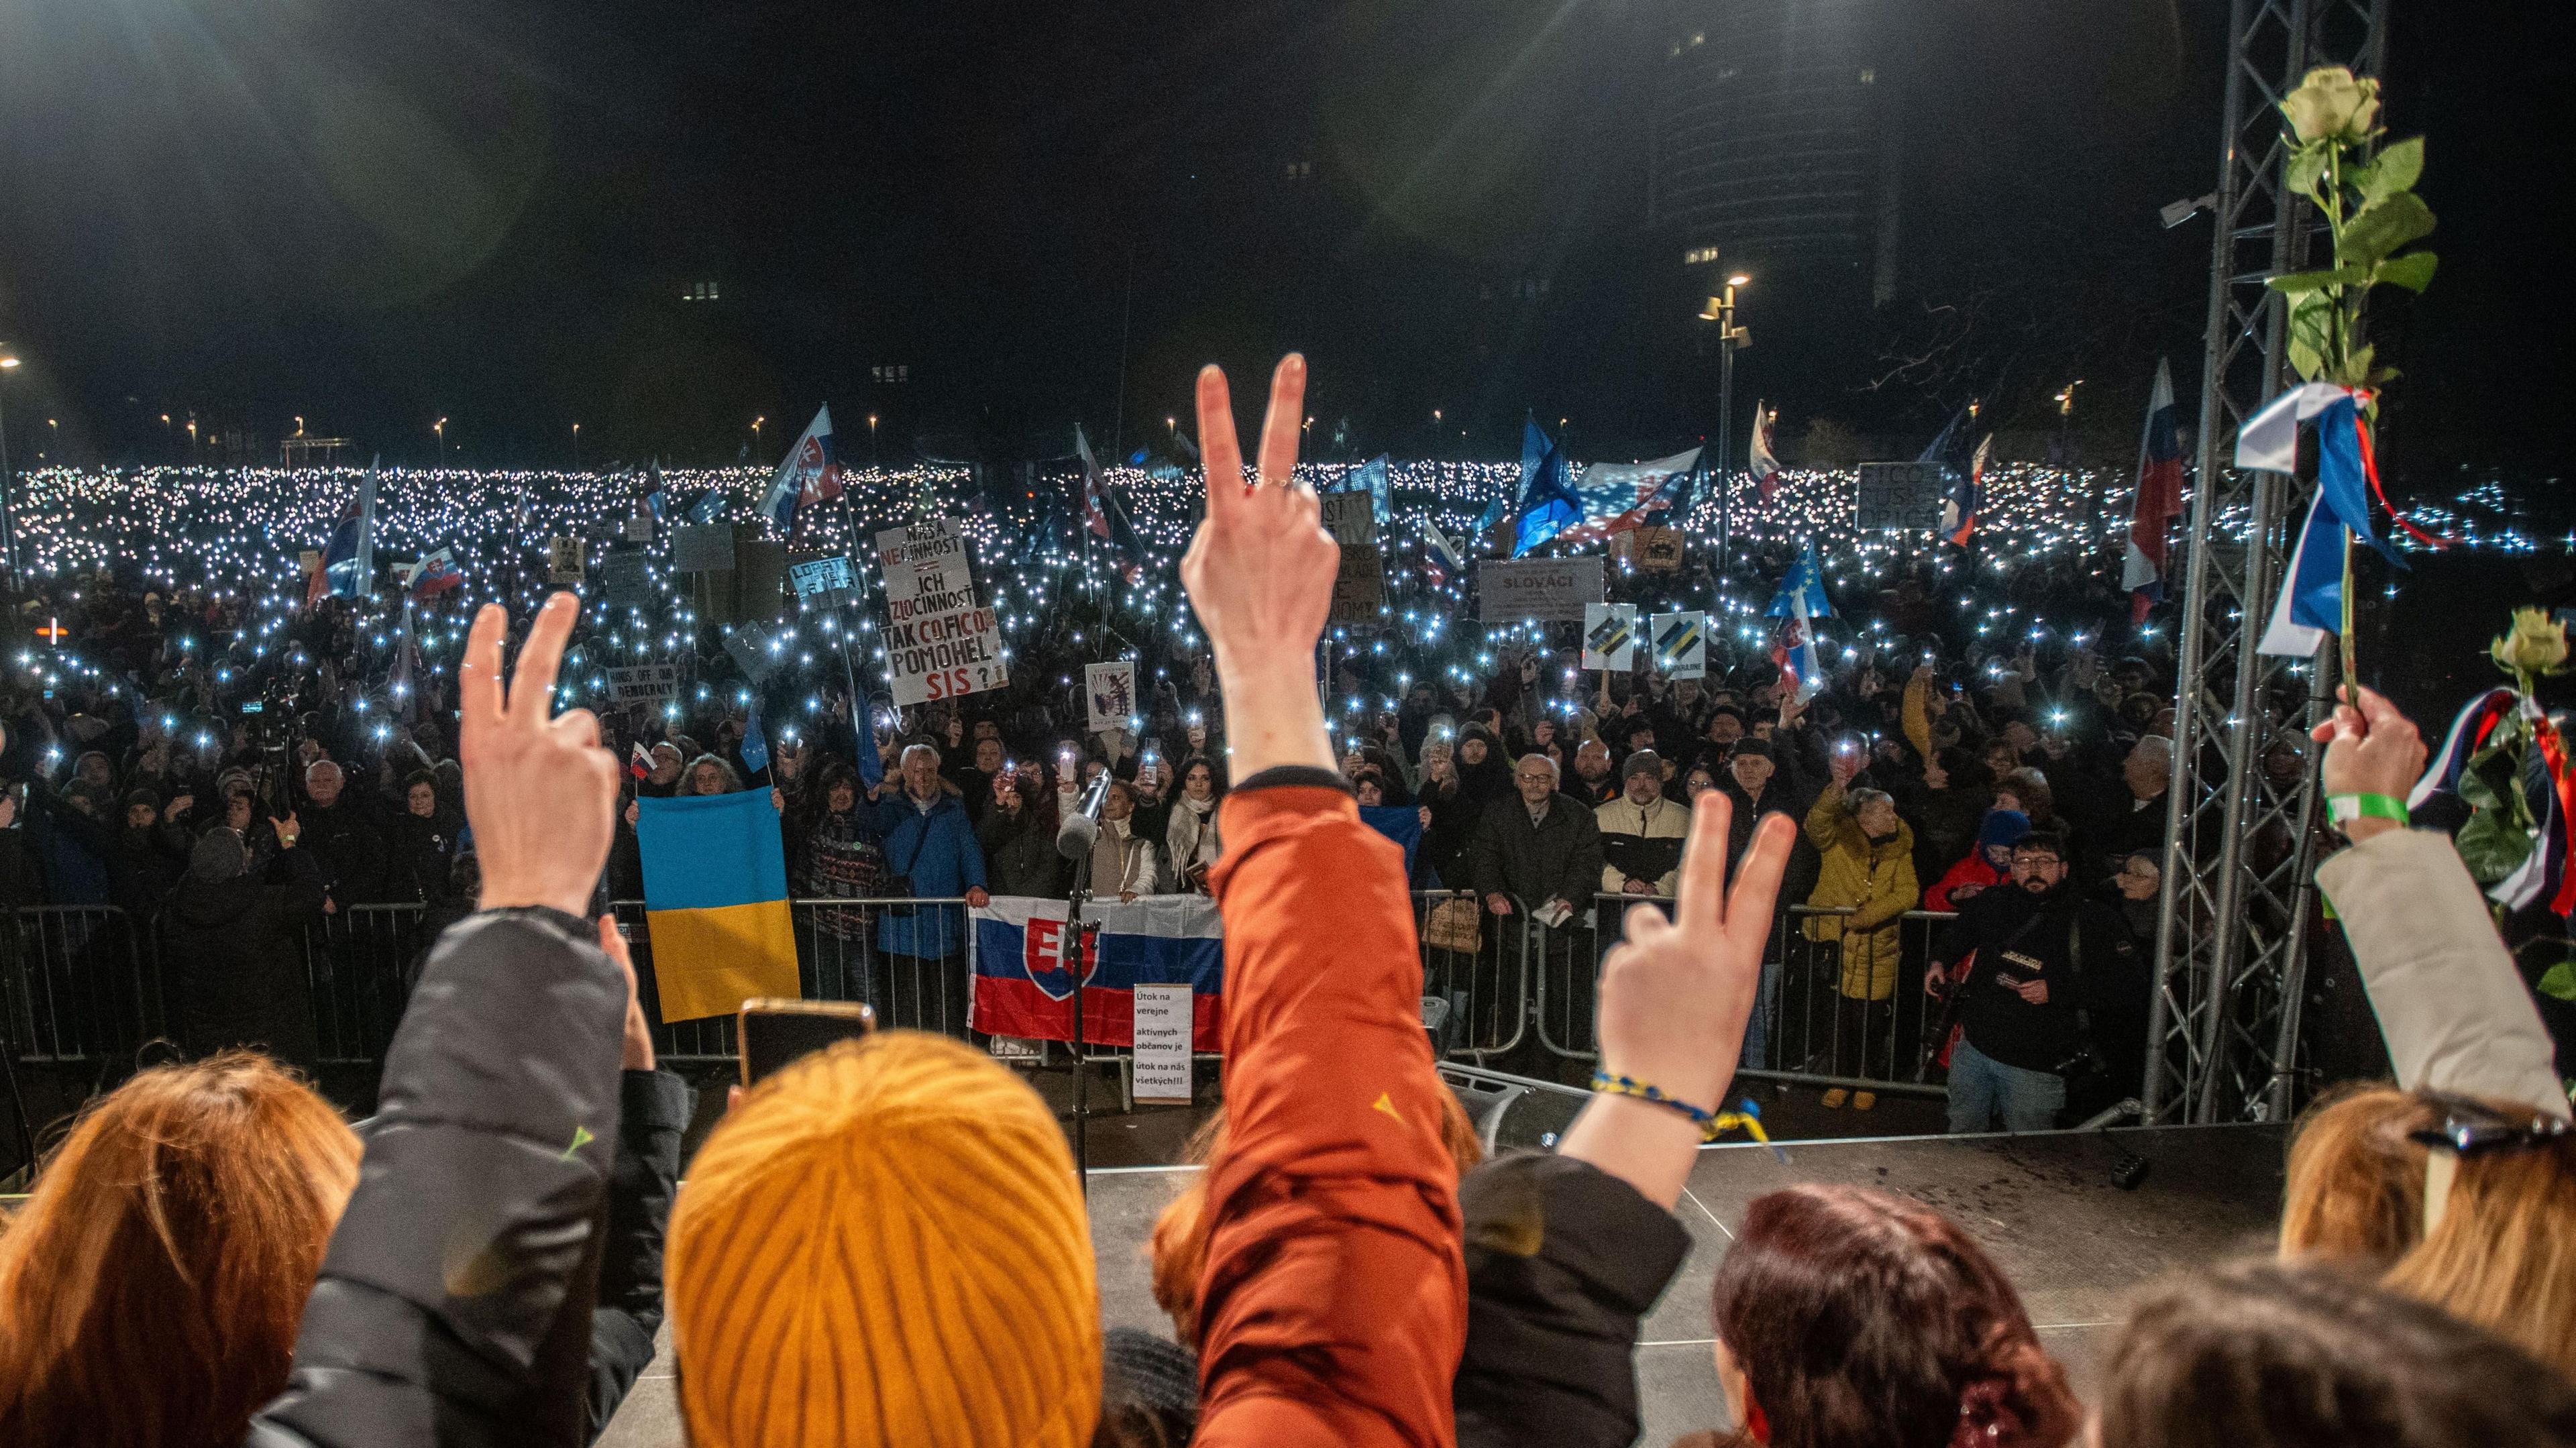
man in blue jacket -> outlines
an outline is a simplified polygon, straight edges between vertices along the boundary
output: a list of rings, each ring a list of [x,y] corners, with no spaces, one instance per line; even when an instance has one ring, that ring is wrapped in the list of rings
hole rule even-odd
[[[900,762],[901,788],[876,804],[889,878],[887,894],[918,899],[963,898],[970,907],[987,903],[984,862],[973,824],[961,800],[947,789],[940,773],[940,755],[926,743],[906,748]],[[879,915],[879,947],[887,957],[882,1000],[889,1025],[955,1033],[963,1030],[967,994],[966,925],[962,911],[954,905],[890,907]]]

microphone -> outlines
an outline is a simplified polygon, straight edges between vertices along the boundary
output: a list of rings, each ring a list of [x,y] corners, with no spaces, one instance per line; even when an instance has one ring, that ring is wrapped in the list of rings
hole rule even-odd
[[[1076,811],[1062,822],[1056,842],[1060,855],[1069,860],[1081,860],[1092,850],[1098,835],[1098,819],[1108,791],[1110,776],[1105,770],[1086,793]]]

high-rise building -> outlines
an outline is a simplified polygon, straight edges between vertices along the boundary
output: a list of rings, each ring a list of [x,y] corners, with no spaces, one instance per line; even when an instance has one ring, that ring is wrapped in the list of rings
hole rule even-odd
[[[1895,79],[1882,56],[1895,0],[1663,0],[1649,66],[1654,75],[1649,223],[1688,249],[1717,248],[1727,267],[1747,267],[1765,276],[1841,274],[1882,303],[1894,292],[1897,231]]]

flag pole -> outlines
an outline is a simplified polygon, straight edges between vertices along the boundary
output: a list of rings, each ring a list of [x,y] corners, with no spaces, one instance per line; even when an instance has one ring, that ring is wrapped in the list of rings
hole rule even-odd
[[[850,646],[851,626],[845,622],[838,630],[847,692],[847,705],[862,782],[872,773],[882,785],[882,763],[879,759],[872,721],[857,688]],[[839,496],[846,539],[845,553],[851,565],[853,610],[864,613],[864,595],[859,586],[856,527],[845,483]]]

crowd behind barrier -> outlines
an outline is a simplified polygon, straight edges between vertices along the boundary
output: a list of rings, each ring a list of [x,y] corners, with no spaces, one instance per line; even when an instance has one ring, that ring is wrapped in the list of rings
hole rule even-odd
[[[1641,899],[1669,911],[1668,897],[1596,896],[1594,920],[1552,928],[1522,915],[1489,922],[1472,950],[1437,943],[1431,924],[1443,904],[1474,899],[1463,892],[1417,891],[1412,896],[1427,997],[1441,1001],[1448,1018],[1438,1035],[1444,1059],[1479,1068],[1507,1064],[1545,1073],[1550,1062],[1592,1063],[1599,1053],[1589,1008],[1602,958],[1615,940],[1616,911]],[[0,993],[17,1062],[114,1068],[156,1037],[175,1038],[180,1018],[162,962],[171,945],[149,920],[139,924],[116,907],[29,906],[0,914]],[[1788,963],[1765,1008],[1775,1066],[1747,1069],[1747,1077],[1887,1092],[1939,1093],[1940,1071],[1929,1068],[1938,1004],[1908,993],[1895,998],[1891,1019],[1862,1018],[1870,1033],[1844,1037],[1834,999],[1840,968],[1835,944],[1805,940],[1800,928],[1810,909],[1795,906],[1775,921],[1773,953]],[[315,918],[301,940],[319,1067],[379,1066],[423,961],[452,914],[421,905],[376,905]],[[888,956],[857,922],[857,913],[905,902],[892,897],[820,897],[790,901],[803,998],[869,1003],[883,1025],[989,1044],[990,1035],[969,1029],[975,934],[963,931],[945,954]],[[617,900],[608,908],[629,941],[660,1060],[694,1069],[731,1064],[738,1053],[732,1017],[665,1022],[660,1015],[649,917],[641,901]],[[1928,960],[1931,933],[1956,916],[1916,911],[1904,917],[1908,957]],[[1132,1048],[1094,1043],[1085,1055],[1114,1063]],[[910,901],[964,907],[963,896]]]
[[[176,1016],[184,1032],[258,1030],[321,1055],[362,1049],[397,1010],[379,1114],[363,1138],[274,1063],[242,1051],[146,1072],[95,1103],[0,1235],[0,1432],[28,1439],[299,1448],[584,1442],[652,1356],[666,1306],[683,1431],[700,1444],[951,1442],[1590,1446],[1637,1438],[1639,1329],[1694,1247],[1678,1208],[1738,1059],[1902,1065],[1934,1038],[2015,1131],[2069,1098],[2086,1021],[2135,1003],[2130,834],[2157,817],[2154,718],[2123,744],[2041,733],[1999,663],[1981,715],[1920,667],[1892,716],[1866,660],[1818,699],[1775,678],[1734,681],[1753,712],[1644,683],[1581,722],[1502,687],[1425,744],[1339,762],[1305,669],[1336,573],[1313,499],[1285,483],[1303,417],[1303,359],[1276,373],[1256,487],[1243,487],[1223,374],[1199,378],[1209,514],[1187,565],[1245,731],[1207,883],[1228,933],[1223,1113],[1193,1145],[1205,1165],[1154,1226],[1154,1276],[1175,1337],[1104,1343],[1090,1227],[1062,1128],[1038,1094],[982,1053],[928,1030],[890,1030],[815,1051],[734,1098],[677,1184],[688,1092],[655,1055],[648,917],[593,906],[619,876],[616,766],[548,695],[576,610],[554,599],[507,670],[497,609],[478,620],[461,710],[477,850],[458,853],[435,767],[399,784],[397,830],[365,830],[327,726],[267,797],[208,788],[226,818],[171,860],[177,798],[136,798],[101,854],[103,750],[29,778],[37,869],[0,869],[0,883],[96,888],[102,901],[12,895],[23,995],[76,1018],[27,1035],[75,1051]],[[2398,1448],[2575,1441],[2574,1141],[2540,1021],[2448,843],[2365,811],[2319,882],[2341,900],[2401,1083],[2300,1134],[2276,1265],[2197,1274],[2148,1293],[2114,1340],[2092,1438],[2106,1448],[2371,1442]],[[1892,1192],[1811,1182],[1760,1195],[1728,1229],[1707,1302],[1725,1422],[1694,1442],[2061,1448],[2085,1414],[2009,1278],[1962,1223]],[[955,825],[980,794],[909,748],[885,815],[949,841],[942,869],[868,861],[859,785],[801,760],[768,780],[806,896],[813,931],[913,959],[923,977],[837,948],[799,950],[804,987],[871,994],[897,1019],[953,1031],[964,975],[924,944],[926,916],[874,904],[873,877],[976,905],[988,872],[1042,874],[1043,776],[989,860]],[[1442,1076],[1426,1042],[1418,942],[1467,960],[1452,1005],[1470,1036],[1598,1066],[1555,1151],[1482,1158],[1496,1131]],[[2363,690],[2329,726],[2328,790],[2402,795],[2425,758],[2412,727]],[[1121,894],[1145,892],[1155,838],[1122,782],[1094,859]],[[642,782],[702,793],[747,782],[749,757],[672,752]],[[15,714],[10,749],[84,732],[41,707]],[[1714,750],[1689,767],[1654,748],[1698,725]],[[1896,724],[1885,740],[1825,717],[1848,704]],[[1959,1006],[1929,1032],[1916,974]],[[1927,905],[1956,912],[1918,948],[1908,920]],[[1464,896],[1408,896],[1423,865]],[[396,959],[434,933],[420,988]],[[420,914],[373,897],[407,875]],[[2350,75],[2305,101],[2352,106]]]

